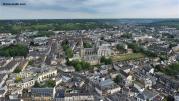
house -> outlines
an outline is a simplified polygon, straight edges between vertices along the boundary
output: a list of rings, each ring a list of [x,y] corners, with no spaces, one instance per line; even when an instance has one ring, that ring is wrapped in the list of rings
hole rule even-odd
[[[135,81],[134,83],[134,87],[140,92],[143,92],[145,88],[145,85],[139,82]]]
[[[121,87],[118,85],[113,84],[113,85],[103,87],[97,86],[95,87],[95,91],[100,95],[104,95],[113,94],[118,92],[121,91]]]
[[[36,37],[38,38],[34,38],[33,41],[35,45],[46,45],[48,41],[48,38],[46,37]]]
[[[5,95],[7,91],[6,89],[0,89],[0,98],[5,97]]]
[[[131,70],[132,68],[133,67],[129,65],[125,65],[121,67],[121,70],[128,74]]]
[[[31,91],[32,96],[31,94],[31,96],[33,100],[38,101],[45,101],[43,100],[47,101],[51,101],[55,95],[55,88],[32,88]]]
[[[152,80],[151,80],[148,78],[147,78],[144,80],[145,88],[149,87],[150,89],[152,86]]]
[[[94,101],[94,96],[89,94],[84,94],[80,93],[82,94],[74,93],[75,94],[71,93],[73,94],[66,94],[64,100],[65,101]],[[54,100],[57,101],[61,101],[59,100]]]
[[[154,101],[152,100],[156,98],[154,97],[156,97],[160,94],[154,91],[144,90],[144,91],[140,93],[136,96],[137,100],[138,101]]]
[[[171,89],[178,89],[179,87],[179,80],[175,79],[170,76],[163,74],[165,73],[157,72],[156,75],[155,75],[159,82],[163,82],[162,83],[166,85],[164,86],[167,86]]]
[[[19,64],[20,63],[14,60],[13,60],[9,62],[8,63],[8,64],[3,67],[0,68],[0,74],[3,73],[12,73],[16,68]]]
[[[113,94],[118,92],[121,91],[121,87],[119,86],[113,86],[113,87],[107,90],[108,95],[109,94]]]
[[[102,79],[99,83],[99,84],[95,86],[95,89],[98,94],[101,95],[113,94],[120,91],[121,89],[121,87],[120,86],[115,84],[114,81],[110,80],[112,79],[108,79],[104,80],[102,77]]]
[[[146,74],[153,74],[154,72],[154,68],[150,65],[144,65],[143,68],[142,72],[144,72]]]
[[[64,82],[68,82],[71,78],[66,76],[62,76],[62,81]]]
[[[75,70],[73,66],[67,66],[63,65],[65,66],[59,66],[58,69],[64,72],[75,72]]]
[[[20,101],[19,96],[18,94],[13,94],[9,95],[9,97],[10,101]]]
[[[179,93],[176,93],[174,96],[174,100],[177,101],[179,101]]]
[[[146,35],[144,36],[138,36],[134,37],[134,40],[137,41],[144,41],[148,39],[148,40],[154,38],[151,36]]]
[[[127,86],[131,85],[133,80],[133,76],[132,75],[125,72],[121,70],[120,71],[119,76],[120,74],[123,79],[124,85]]]
[[[113,68],[117,71],[121,70],[120,69],[119,66],[116,66],[118,65],[113,63]]]
[[[63,89],[58,89],[56,92],[55,97],[55,101],[64,101],[65,97],[65,90]]]
[[[110,77],[113,79],[114,79],[120,74],[117,72],[113,72],[115,73],[110,73]]]
[[[55,69],[50,69],[46,70],[44,72],[40,73],[37,79],[38,82],[41,82],[51,77],[53,77],[57,75],[57,70]]]
[[[18,87],[14,86],[12,87],[8,87],[8,91],[13,95],[22,95],[22,92],[23,88]]]
[[[107,80],[103,80],[100,82],[100,86],[103,87],[107,87],[113,85],[115,83],[110,79],[105,79]]]
[[[20,84],[17,84],[22,88],[29,88],[33,86],[34,86],[35,82],[35,81],[32,77],[28,77],[28,78],[23,79],[21,83],[20,81]]]
[[[1,74],[0,75],[0,89],[2,87],[8,77],[9,76],[5,73]]]
[[[94,97],[93,94],[84,93],[76,92],[77,93],[73,92],[75,93],[70,92],[70,93],[67,92],[63,89],[58,89],[57,91],[56,89],[56,93],[55,96],[54,101],[94,101]]]

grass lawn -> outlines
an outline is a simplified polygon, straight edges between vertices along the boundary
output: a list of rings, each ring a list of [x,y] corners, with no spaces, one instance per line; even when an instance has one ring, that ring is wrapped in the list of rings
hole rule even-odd
[[[141,53],[130,53],[128,54],[123,54],[116,56],[112,56],[112,59],[114,62],[119,61],[124,61],[133,60],[137,59],[144,58],[144,55]]]
[[[172,64],[170,65],[166,68],[165,69],[163,72],[168,75],[172,76],[176,76],[179,75],[179,63],[174,63],[176,64]]]

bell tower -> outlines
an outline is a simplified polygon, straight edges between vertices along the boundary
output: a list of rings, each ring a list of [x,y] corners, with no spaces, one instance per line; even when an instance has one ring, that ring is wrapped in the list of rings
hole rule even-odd
[[[81,37],[80,46],[80,57],[84,57],[84,50],[83,41]]]

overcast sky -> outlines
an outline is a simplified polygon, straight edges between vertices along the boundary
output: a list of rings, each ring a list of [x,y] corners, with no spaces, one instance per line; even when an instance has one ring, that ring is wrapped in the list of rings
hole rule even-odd
[[[179,0],[0,0],[1,3],[0,8],[0,19],[72,19],[76,18],[80,19],[87,18],[94,18],[92,19],[99,18],[179,18]],[[26,5],[18,6],[3,6],[2,3],[26,3]]]

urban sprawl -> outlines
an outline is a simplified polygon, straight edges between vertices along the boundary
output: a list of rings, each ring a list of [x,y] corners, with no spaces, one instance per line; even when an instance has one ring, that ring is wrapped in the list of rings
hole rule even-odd
[[[152,25],[122,24],[114,25],[104,26],[101,28],[96,27],[92,28],[63,30],[53,29],[42,31],[44,29],[38,30],[28,30],[24,29],[15,34],[10,32],[2,31],[0,33],[0,101],[179,101],[179,31],[176,27],[164,25],[158,26]],[[15,22],[18,24],[23,26],[23,22]]]

